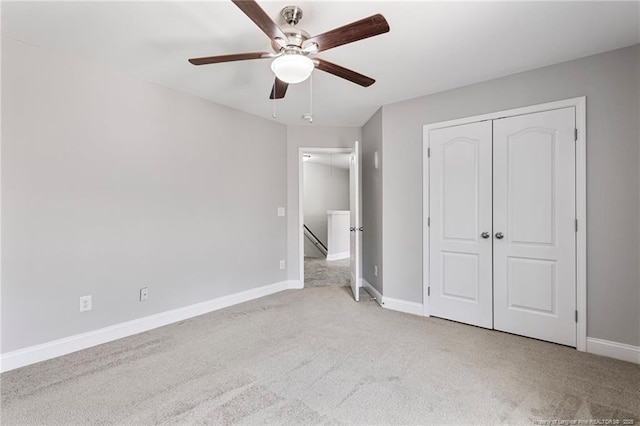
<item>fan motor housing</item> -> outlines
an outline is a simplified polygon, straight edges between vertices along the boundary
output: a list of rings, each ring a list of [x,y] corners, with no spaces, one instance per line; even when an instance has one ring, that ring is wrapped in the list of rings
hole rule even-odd
[[[288,37],[287,45],[301,47],[306,40],[310,38],[310,35],[305,31],[299,28],[290,26],[288,27],[282,28],[283,33]],[[274,41],[271,42],[272,46],[275,52],[279,52],[282,48]]]

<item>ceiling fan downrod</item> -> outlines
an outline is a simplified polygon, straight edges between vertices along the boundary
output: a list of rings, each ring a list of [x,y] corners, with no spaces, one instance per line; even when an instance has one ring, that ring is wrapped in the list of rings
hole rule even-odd
[[[296,6],[288,6],[283,8],[281,12],[281,16],[283,17],[285,21],[288,25],[293,26],[297,25],[302,18],[303,14],[302,9]]]

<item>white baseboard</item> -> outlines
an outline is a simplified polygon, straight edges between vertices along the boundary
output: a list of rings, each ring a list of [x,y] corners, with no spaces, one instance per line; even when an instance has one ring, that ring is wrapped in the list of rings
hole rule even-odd
[[[84,349],[187,319],[285,290],[301,288],[299,279],[290,281],[284,281],[240,292],[184,307],[175,309],[72,336],[6,353],[0,355],[0,373],[35,363],[54,358]]]
[[[338,260],[348,258],[350,257],[350,252],[348,251],[346,252],[342,252],[338,253],[328,254],[326,258],[329,261]]]
[[[388,298],[390,297],[383,296],[382,301],[382,306],[387,309],[398,311],[411,314],[423,316],[423,305],[419,303],[406,301],[398,299]]]
[[[366,280],[363,278],[361,281],[361,287],[365,289],[370,295],[376,299],[377,303],[381,305],[383,297],[381,293]]]
[[[303,281],[301,280],[291,280],[287,281],[288,285],[288,289],[303,289],[304,287]]]
[[[375,297],[377,302],[384,308],[391,310],[422,316],[424,316],[423,305],[419,303],[405,301],[399,299],[395,299],[383,296],[380,292],[367,281],[362,278],[362,287],[365,288],[368,293]]]
[[[586,348],[586,352],[609,357],[630,362],[640,364],[640,347],[616,342],[599,339],[595,338],[587,337]]]

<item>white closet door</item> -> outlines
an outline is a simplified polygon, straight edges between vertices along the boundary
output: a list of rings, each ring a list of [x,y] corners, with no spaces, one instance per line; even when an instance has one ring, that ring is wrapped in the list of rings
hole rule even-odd
[[[575,217],[575,145],[574,140],[575,108],[562,109],[502,119],[494,121],[493,165],[494,169],[493,213],[494,251],[494,328],[500,330],[571,346],[576,346],[576,325],[574,317],[576,302]]]
[[[448,128],[432,130],[428,135],[431,153],[430,164],[430,290],[430,315],[441,317],[492,329],[492,282],[491,195],[492,131],[491,122],[487,121]]]

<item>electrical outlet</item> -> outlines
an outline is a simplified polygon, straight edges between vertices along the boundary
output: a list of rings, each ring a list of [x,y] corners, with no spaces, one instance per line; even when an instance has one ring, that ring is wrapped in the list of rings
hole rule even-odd
[[[139,300],[142,301],[147,301],[149,296],[148,293],[148,287],[143,287],[145,288],[141,288],[139,294]]]
[[[377,276],[378,274],[378,269],[377,265],[374,265],[374,276]]]
[[[92,309],[92,297],[93,296],[89,295],[88,296],[84,296],[80,297],[79,302],[79,311],[81,312],[88,311]]]
[[[277,215],[280,217],[284,217],[285,215],[285,208],[283,207],[278,207],[277,211]]]
[[[280,270],[285,269],[285,262],[284,260],[280,260],[280,269],[282,269]]]

